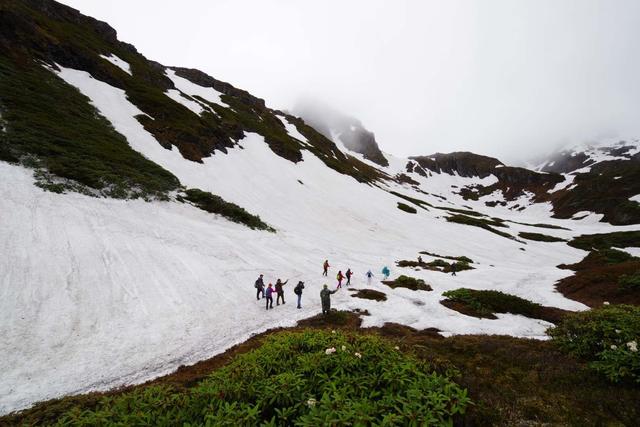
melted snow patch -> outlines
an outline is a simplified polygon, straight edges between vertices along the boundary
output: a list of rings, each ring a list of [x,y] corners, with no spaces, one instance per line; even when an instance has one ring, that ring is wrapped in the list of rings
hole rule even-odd
[[[200,115],[205,109],[198,103],[192,100],[188,99],[181,95],[181,91],[174,89],[170,89],[164,94],[176,102],[184,106],[193,112],[197,115]]]
[[[628,199],[631,201],[635,201],[634,202],[640,203],[640,194],[635,196],[634,196]]]
[[[614,249],[625,252],[635,257],[640,257],[640,247],[633,247],[621,248],[617,248],[613,247],[612,249]]]
[[[568,187],[572,184],[573,184],[575,177],[575,175],[571,174],[563,174],[565,180],[555,185],[552,189],[547,192],[552,193],[554,193],[558,191],[562,190]]]
[[[201,86],[181,77],[177,76],[174,70],[170,69],[166,69],[166,75],[174,84],[177,89],[190,96],[198,96],[210,102],[227,107],[229,107],[228,104],[224,103],[221,98],[222,93],[211,87],[207,87]]]
[[[102,55],[100,55],[100,57],[108,61],[130,75],[132,75],[132,74],[129,63],[123,60],[117,56],[113,54],[112,54],[108,56]]]

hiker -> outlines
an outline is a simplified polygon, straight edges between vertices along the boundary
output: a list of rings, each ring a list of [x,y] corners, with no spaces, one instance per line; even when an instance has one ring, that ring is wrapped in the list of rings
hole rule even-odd
[[[338,282],[337,288],[335,289],[339,289],[341,288],[342,280],[344,279],[344,275],[342,273],[340,269],[336,277],[336,278]]]
[[[266,309],[268,310],[269,308],[273,309],[273,297],[272,295],[274,291],[271,283],[269,283],[267,288],[265,292],[266,304]]]
[[[263,274],[260,274],[259,278],[256,281],[254,285],[257,291],[256,296],[257,300],[264,298],[264,287]]]
[[[452,263],[451,266],[451,272],[452,276],[456,276],[456,267],[455,263]]]
[[[296,286],[295,285],[294,292],[297,296],[297,308],[301,310],[301,300],[302,294],[304,287],[304,282],[301,281],[300,280]]]
[[[279,279],[277,279],[277,281],[275,285],[275,290],[277,294],[277,295],[276,301],[278,306],[279,304],[280,299],[282,299],[282,303],[285,304],[283,286],[288,282],[288,278],[285,282],[283,282]]]
[[[322,306],[322,311],[323,315],[329,313],[330,311],[331,302],[330,299],[330,295],[336,293],[337,291],[338,290],[331,291],[329,290],[327,285],[325,283],[320,293]]]
[[[384,277],[384,280],[387,280],[390,274],[390,271],[388,267],[386,266],[384,266],[382,270],[382,273]]]
[[[372,281],[373,273],[372,274],[371,270],[368,270],[366,274],[367,279],[367,283],[370,287]]]
[[[348,286],[352,283],[350,283],[351,276],[352,278],[353,273],[350,269],[350,268],[346,271],[345,276],[347,280],[347,281],[345,285]]]
[[[323,264],[323,276],[327,276],[328,274],[328,269],[330,266],[328,260],[325,260]]]
[[[419,265],[423,264],[423,261],[421,256],[418,256],[418,263]]]

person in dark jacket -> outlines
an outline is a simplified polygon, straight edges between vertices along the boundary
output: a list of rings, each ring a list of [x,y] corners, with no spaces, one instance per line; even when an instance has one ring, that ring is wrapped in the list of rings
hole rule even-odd
[[[264,287],[263,274],[260,274],[259,278],[256,280],[255,285],[254,285],[257,291],[256,295],[257,299],[258,300],[264,297]]]
[[[275,290],[277,294],[276,302],[278,306],[279,304],[280,299],[282,299],[282,303],[285,304],[283,286],[289,281],[282,282],[281,279],[277,279],[277,281],[275,285]]]
[[[331,308],[331,304],[330,295],[335,293],[338,291],[336,290],[332,290],[334,291],[329,290],[327,285],[325,284],[322,289],[320,293],[322,306],[322,312],[323,314],[327,314],[329,313]]]
[[[323,276],[327,276],[328,274],[328,269],[330,266],[328,260],[325,260],[323,264]]]
[[[351,276],[352,278],[353,273],[350,269],[350,268],[346,271],[345,276],[347,280],[345,284],[347,286],[348,286],[352,283],[350,283]]]
[[[269,283],[267,288],[265,292],[266,304],[266,309],[268,310],[269,308],[273,309],[273,297],[272,295],[274,291],[271,283]]]
[[[304,282],[301,281],[300,280],[294,289],[294,292],[297,296],[297,308],[300,309],[301,309],[301,300],[302,294],[304,287]]]

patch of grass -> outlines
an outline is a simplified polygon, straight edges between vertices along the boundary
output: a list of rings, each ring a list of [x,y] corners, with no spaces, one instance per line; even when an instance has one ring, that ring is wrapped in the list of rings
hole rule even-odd
[[[186,189],[183,196],[178,199],[182,201],[187,201],[193,204],[199,208],[210,213],[219,214],[234,222],[244,224],[250,228],[275,232],[275,230],[267,224],[262,221],[259,216],[248,213],[245,209],[233,203],[228,202],[216,195],[197,189]]]
[[[468,257],[464,256],[449,256],[441,255],[433,253],[426,251],[421,251],[420,254],[427,255],[437,258],[442,258],[456,261],[463,262],[469,264],[475,263],[474,262],[474,261]]]
[[[397,208],[408,213],[415,214],[417,213],[417,210],[414,208],[410,206],[400,202],[397,203]]]
[[[424,280],[402,275],[392,281],[382,281],[382,283],[394,289],[400,287],[409,289],[415,291],[421,290],[422,291],[432,291],[431,286],[425,283]]]
[[[74,191],[81,186],[87,189],[87,193],[118,198],[157,198],[166,199],[169,192],[178,188],[179,182],[176,177],[131,148],[124,137],[115,131],[109,122],[96,111],[87,97],[55,75],[38,64],[29,61],[19,65],[5,57],[0,57],[0,103],[3,109],[3,118],[6,122],[6,130],[1,141],[3,158],[11,160],[30,158],[29,166],[61,178],[57,181],[50,179],[50,175],[43,173],[36,177],[41,188],[55,192]]]
[[[514,237],[507,233],[496,229],[493,227],[507,227],[503,222],[490,219],[470,217],[465,215],[456,214],[456,215],[449,216],[445,219],[450,222],[482,228],[493,233],[509,239],[514,239]]]
[[[525,232],[521,232],[517,235],[520,237],[529,240],[544,242],[564,242],[565,240],[561,238],[556,237],[538,233]]]
[[[613,247],[625,248],[628,247],[640,247],[640,231],[622,231],[620,232],[607,233],[599,234],[583,235],[576,237],[568,243],[570,246],[587,251],[596,250],[609,249]]]
[[[474,290],[466,288],[461,288],[445,292],[442,295],[448,299],[443,302],[447,307],[447,302],[457,303],[463,305],[464,313],[475,317],[495,319],[495,313],[505,313],[518,314],[533,318],[537,318],[549,321],[556,324],[564,314],[564,310],[556,309],[549,307],[545,307],[517,296],[493,290]]]
[[[569,353],[589,361],[592,368],[603,374],[612,382],[618,382],[628,380],[640,383],[640,353],[637,348],[640,343],[640,307],[628,305],[603,306],[589,311],[574,313],[568,316],[556,327],[549,329],[548,333],[559,347]]]
[[[410,197],[394,191],[389,191],[389,193],[420,207],[428,211],[427,207],[432,207],[434,206],[429,203],[419,199]]]
[[[627,262],[633,260],[637,260],[638,259],[626,252],[614,249],[602,249],[596,252],[601,256],[602,256],[607,264],[615,264]]]
[[[57,425],[213,425],[317,425],[338,424],[365,425],[383,423],[398,425],[451,425],[454,416],[463,415],[470,402],[465,390],[456,385],[450,375],[435,372],[427,363],[395,349],[392,343],[378,336],[308,330],[301,332],[284,332],[269,336],[259,348],[236,357],[230,364],[219,369],[189,390],[162,385],[136,389],[117,396],[101,398],[92,408],[75,407],[68,410],[57,421]]]
[[[386,301],[387,299],[386,295],[382,292],[371,289],[360,289],[355,293],[350,296],[354,297],[373,300],[378,301]]]
[[[565,230],[570,231],[570,229],[565,227],[555,225],[540,223],[533,224],[514,221],[510,220],[506,220],[506,222],[509,222],[517,224],[522,225],[540,228],[554,229]]]
[[[640,271],[630,275],[623,275],[619,277],[618,283],[619,287],[624,290],[640,290]]]

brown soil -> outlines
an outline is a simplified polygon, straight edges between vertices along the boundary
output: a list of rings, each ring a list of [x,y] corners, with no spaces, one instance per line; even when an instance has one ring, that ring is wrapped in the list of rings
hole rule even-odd
[[[566,297],[583,303],[591,307],[601,306],[605,301],[615,304],[627,304],[640,305],[640,290],[622,290],[618,284],[619,277],[626,274],[630,275],[640,270],[640,261],[634,260],[608,265],[604,258],[595,252],[591,252],[581,262],[571,265],[560,265],[559,268],[568,269],[575,271],[574,275],[560,280],[556,285],[556,289]]]

